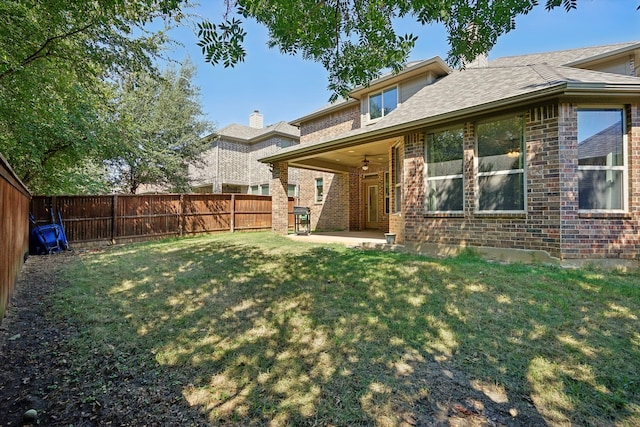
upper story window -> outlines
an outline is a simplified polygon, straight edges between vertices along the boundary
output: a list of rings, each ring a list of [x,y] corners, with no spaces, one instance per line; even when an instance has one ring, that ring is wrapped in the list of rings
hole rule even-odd
[[[522,116],[515,116],[492,121],[480,123],[476,125],[477,139],[477,207],[479,211],[525,211],[525,168],[523,120]]]
[[[369,119],[372,120],[384,117],[396,108],[398,103],[397,94],[397,87],[393,87],[386,90],[373,94],[369,95]]]
[[[626,210],[627,177],[627,157],[624,127],[624,110],[620,109],[579,109],[577,114],[578,124],[578,164],[579,186],[578,195],[580,210],[610,211],[622,211]]]
[[[458,128],[439,132],[427,135],[427,140],[425,146],[426,172],[426,211],[436,211],[447,212],[463,210],[464,176],[464,169],[463,128]]]

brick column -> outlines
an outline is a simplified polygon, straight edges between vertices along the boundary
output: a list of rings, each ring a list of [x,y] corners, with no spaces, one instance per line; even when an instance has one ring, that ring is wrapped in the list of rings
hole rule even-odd
[[[272,200],[272,231],[279,234],[284,235],[288,234],[288,162],[281,162],[272,165],[272,176],[270,184]]]

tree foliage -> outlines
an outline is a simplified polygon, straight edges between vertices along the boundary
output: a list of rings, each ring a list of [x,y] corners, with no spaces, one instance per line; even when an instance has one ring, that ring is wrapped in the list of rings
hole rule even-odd
[[[186,64],[177,71],[168,69],[159,80],[146,73],[134,73],[121,82],[116,98],[114,121],[118,130],[117,144],[114,148],[113,155],[108,162],[114,185],[118,188],[134,194],[144,185],[154,186],[175,191],[189,191],[188,169],[187,165],[197,163],[201,154],[208,148],[209,143],[200,137],[211,127],[204,119],[199,100],[199,89],[190,83],[196,69],[190,64]]]
[[[110,121],[109,102],[112,98],[110,80],[124,73],[155,70],[153,60],[159,56],[166,37],[162,31],[148,32],[143,29],[145,24],[159,17],[180,17],[182,0],[141,0],[134,2],[119,0],[46,0],[8,0],[0,2],[0,130],[0,149],[26,185],[35,193],[53,190],[61,173],[70,170],[66,177],[73,176],[78,165],[100,161],[111,150],[113,127]],[[60,185],[57,192],[69,190],[70,186]],[[85,185],[80,181],[79,189]]]
[[[400,19],[413,19],[422,24],[443,24],[447,30],[449,43],[448,62],[455,67],[471,62],[480,54],[488,52],[500,36],[514,29],[516,17],[528,13],[539,4],[538,0],[305,0],[225,0],[227,12],[220,23],[203,22],[199,26],[200,45],[207,60],[213,64],[223,63],[227,68],[243,61],[246,53],[242,45],[245,36],[242,19],[253,19],[269,29],[269,47],[278,47],[282,53],[301,54],[303,58],[322,63],[329,73],[328,88],[333,92],[332,101],[339,96],[346,96],[353,87],[366,85],[384,70],[400,71],[416,43],[417,35],[403,34],[396,27]],[[577,0],[547,0],[544,6],[548,9],[563,7],[568,11],[577,7]]]

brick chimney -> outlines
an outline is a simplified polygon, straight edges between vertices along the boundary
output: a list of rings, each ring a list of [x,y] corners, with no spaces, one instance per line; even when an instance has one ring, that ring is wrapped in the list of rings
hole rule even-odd
[[[263,120],[263,115],[258,111],[260,110],[254,110],[252,114],[250,115],[249,120],[249,126],[252,128],[261,129],[264,127]]]

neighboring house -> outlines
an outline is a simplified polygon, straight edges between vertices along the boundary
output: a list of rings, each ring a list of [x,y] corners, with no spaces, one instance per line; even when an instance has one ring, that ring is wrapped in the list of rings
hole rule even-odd
[[[211,147],[204,155],[204,164],[189,167],[189,174],[194,192],[207,193],[232,193],[270,195],[269,185],[271,176],[270,166],[257,161],[260,158],[275,153],[282,149],[299,144],[299,129],[282,121],[264,128],[263,117],[258,111],[254,111],[249,117],[249,126],[237,124],[232,124],[206,137],[211,141]],[[291,170],[287,190],[290,197],[298,197],[298,184],[297,171]]]
[[[316,230],[342,229],[349,230],[377,229],[397,234],[396,241],[411,250],[435,255],[452,254],[467,246],[503,259],[580,261],[615,259],[637,264],[640,259],[640,77],[636,77],[640,62],[640,42],[619,44],[488,60],[481,58],[462,70],[452,70],[438,57],[409,65],[398,75],[387,75],[351,93],[350,99],[324,107],[291,123],[299,127],[301,145],[287,148],[259,160],[272,165],[273,231],[287,233],[284,205],[288,167],[302,168],[300,204],[312,207],[312,228]]]

